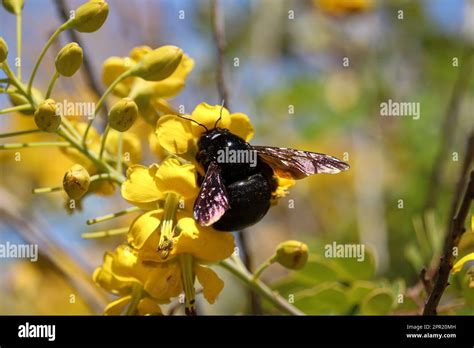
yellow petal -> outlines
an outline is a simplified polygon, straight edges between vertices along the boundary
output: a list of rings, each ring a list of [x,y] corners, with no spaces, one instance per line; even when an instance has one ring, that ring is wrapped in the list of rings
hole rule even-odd
[[[181,271],[178,263],[174,261],[168,261],[170,262],[155,264],[147,280],[144,285],[144,289],[153,297],[159,299],[167,299],[178,296],[182,291]]]
[[[216,126],[222,128],[229,128],[230,124],[230,115],[227,109],[222,107],[221,105],[216,105],[212,106],[206,103],[201,103],[196,107],[192,113],[192,118],[198,122],[204,125],[209,129],[213,129],[222,112],[222,118]],[[192,130],[195,137],[199,137],[205,130],[200,126],[192,122]]]
[[[114,255],[114,260],[112,264],[112,269],[113,273],[117,276],[134,277],[133,271],[136,266],[139,265],[137,256],[137,252],[135,251],[127,245],[121,245],[116,248]]]
[[[160,162],[164,160],[168,155],[168,152],[161,146],[155,133],[150,133],[148,138],[150,149]]]
[[[203,288],[203,294],[206,300],[211,304],[213,304],[224,286],[224,283],[212,269],[196,264],[194,268],[195,273],[199,282]]]
[[[95,270],[92,277],[94,282],[104,289],[116,294],[124,294],[128,293],[136,280],[130,277],[120,277],[113,273],[112,269],[113,267],[114,257],[112,253],[106,253],[104,257],[104,261],[103,265]]]
[[[198,189],[196,181],[196,170],[193,164],[182,164],[176,159],[170,158],[161,163],[156,173],[155,180],[157,188],[163,193],[176,193],[185,198],[195,197],[198,193]]]
[[[103,63],[102,72],[102,79],[103,83],[107,86],[111,85],[113,81],[132,66],[136,64],[134,61],[128,58],[116,57],[110,57]],[[123,97],[127,96],[134,81],[134,77],[128,77],[119,83],[114,89],[115,94]]]
[[[249,142],[254,135],[254,129],[252,125],[248,116],[242,113],[232,113],[230,119],[230,123],[229,130],[233,133],[244,139],[245,141]]]
[[[154,97],[156,98],[151,98],[151,103],[152,105],[156,110],[157,111],[163,115],[172,115],[176,113],[171,104],[167,102],[164,98],[158,98]]]
[[[105,180],[101,180],[99,181],[95,181],[90,184],[89,188],[89,192],[93,192],[100,195],[107,196],[113,195],[115,192],[117,187],[115,183]]]
[[[452,272],[453,274],[459,272],[467,262],[472,261],[474,260],[474,253],[471,253],[465,256],[455,263],[452,269]]]
[[[195,140],[192,135],[190,121],[185,120],[174,115],[166,115],[161,117],[160,117],[157,123],[156,132],[160,145],[168,152],[179,155],[189,152],[196,152],[196,147]]]
[[[143,56],[148,53],[152,51],[152,48],[148,46],[144,45],[142,46],[138,46],[133,48],[129,53],[129,57],[136,62],[140,61]]]
[[[141,160],[142,155],[141,148],[141,144],[140,140],[137,135],[129,132],[125,132],[121,133],[112,129],[111,129],[108,134],[106,147],[107,151],[116,156],[118,152],[119,138],[119,134],[121,134],[123,138],[122,151],[122,161],[128,165],[139,163]]]
[[[177,224],[177,230],[181,232],[174,240],[174,247],[170,254],[172,256],[184,253],[188,253],[191,254],[198,259],[208,262],[216,262],[224,259],[230,256],[234,251],[234,239],[232,234],[228,232],[219,232],[210,227],[203,227],[197,224],[193,218],[189,217],[181,217]]]
[[[152,165],[148,168],[140,165],[133,165],[127,169],[127,178],[121,187],[121,193],[124,199],[133,204],[144,209],[148,210],[156,208],[156,202],[164,197],[162,193],[158,189],[155,182],[155,176],[159,166]]]
[[[153,96],[157,97],[166,98],[170,98],[175,96],[182,90],[185,85],[186,80],[187,76],[192,69],[194,65],[194,61],[186,55],[184,55],[178,67],[172,75],[165,79],[157,82],[153,83],[152,87],[153,91]]]
[[[146,213],[140,216],[133,222],[127,237],[128,237],[128,241],[133,247],[137,249],[141,249],[147,242],[155,245],[155,249],[159,243],[159,232],[158,228],[160,224],[163,214],[163,210],[155,210]]]
[[[125,296],[113,301],[107,305],[104,311],[104,315],[113,316],[117,316],[121,315],[126,306],[130,303],[131,297],[130,295],[126,296]]]
[[[278,199],[282,198],[288,195],[289,191],[288,191],[290,187],[294,186],[295,182],[295,180],[291,178],[287,178],[275,176],[277,180],[277,188],[272,194],[272,204],[276,204]]]
[[[141,299],[137,307],[138,313],[141,315],[161,315],[162,313],[160,306],[153,300],[148,297],[144,297],[146,298]]]

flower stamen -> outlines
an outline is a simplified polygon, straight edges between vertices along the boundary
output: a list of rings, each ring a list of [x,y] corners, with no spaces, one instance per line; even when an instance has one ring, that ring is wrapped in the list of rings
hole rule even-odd
[[[173,247],[174,227],[174,223],[176,212],[178,208],[180,197],[175,193],[167,193],[165,197],[164,209],[163,220],[161,225],[160,234],[160,239],[158,247],[158,251],[162,259],[166,259]]]

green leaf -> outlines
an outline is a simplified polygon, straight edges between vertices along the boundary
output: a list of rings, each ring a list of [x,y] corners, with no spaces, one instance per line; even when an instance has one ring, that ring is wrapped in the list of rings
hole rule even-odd
[[[351,305],[348,300],[345,290],[339,283],[325,283],[313,288],[295,294],[295,305],[306,313],[314,315],[339,315],[348,313],[350,309]]]
[[[360,304],[365,297],[373,290],[377,287],[374,283],[367,281],[362,280],[358,281],[354,281],[349,291],[348,292],[348,298],[351,304],[355,305],[356,304]]]
[[[370,292],[364,299],[361,304],[360,309],[360,313],[364,315],[386,315],[390,313],[394,306],[395,302],[395,297],[391,290],[381,288],[383,289],[375,289]]]
[[[337,267],[330,262],[328,262],[329,260],[317,254],[311,254],[309,260],[306,265],[301,271],[296,273],[299,279],[303,279],[312,280],[315,284],[327,281],[337,281],[339,278],[338,273],[339,271]]]
[[[365,256],[363,261],[360,261],[356,258],[339,258],[327,259],[338,269],[338,275],[340,280],[348,281],[363,280],[368,280],[373,278],[375,273],[375,262],[374,257],[372,252],[366,248],[365,251]]]

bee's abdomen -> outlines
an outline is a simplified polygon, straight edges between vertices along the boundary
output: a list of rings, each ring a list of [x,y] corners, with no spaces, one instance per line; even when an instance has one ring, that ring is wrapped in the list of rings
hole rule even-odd
[[[212,226],[216,229],[223,231],[237,231],[252,225],[256,223],[262,219],[269,210],[272,191],[272,183],[268,176],[263,173],[256,173],[243,180],[236,181],[226,187],[230,205],[230,209]]]

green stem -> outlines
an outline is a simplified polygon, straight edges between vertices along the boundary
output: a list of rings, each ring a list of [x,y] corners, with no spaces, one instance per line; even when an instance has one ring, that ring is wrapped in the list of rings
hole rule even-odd
[[[138,305],[143,295],[144,294],[142,285],[138,283],[133,284],[132,292],[132,296],[131,301],[129,305],[125,314],[127,316],[135,315],[136,314]]]
[[[43,188],[37,188],[32,190],[32,193],[35,194],[50,193],[54,192],[63,191],[63,187],[45,187]]]
[[[61,119],[62,124],[67,131],[79,141],[83,138],[81,136],[79,133],[70,121],[64,116],[62,116]]]
[[[43,59],[47,51],[56,38],[66,29],[66,25],[67,25],[69,21],[60,26],[52,35],[47,42],[43,48],[39,56],[33,69],[32,73],[28,82],[28,86],[27,88],[28,94],[31,92],[32,86],[37,72],[41,62]]]
[[[195,293],[194,280],[195,278],[193,268],[193,262],[194,264],[193,256],[189,254],[180,254],[179,257],[182,279],[185,295],[185,313],[189,316],[196,315],[195,298]]]
[[[24,104],[22,105],[16,106],[0,110],[0,114],[6,114],[19,111],[31,110],[31,105],[29,104]]]
[[[41,132],[41,130],[37,129],[34,129],[30,130],[21,131],[6,133],[0,134],[0,138],[3,138],[17,136],[28,134],[31,134]]]
[[[137,207],[131,207],[129,208],[115,213],[109,214],[92,219],[87,220],[87,224],[90,225],[110,220],[115,218],[121,216],[135,212],[139,211],[141,209]]]
[[[253,275],[253,279],[255,280],[259,279],[259,278],[264,271],[271,265],[275,262],[275,255],[274,255],[261,264],[254,273]]]
[[[18,90],[30,103],[33,109],[37,108],[36,107],[36,104],[30,93],[27,93],[22,83],[16,78],[9,65],[7,61],[6,61],[1,64],[2,68],[5,72],[8,77],[11,84],[15,86]]]
[[[130,76],[132,72],[132,69],[129,69],[116,78],[104,93],[99,100],[96,105],[93,118],[90,119],[83,137],[83,144],[86,144],[88,134],[94,120],[104,103],[107,96],[112,92],[116,85],[126,78]]]
[[[31,142],[29,143],[16,143],[4,144],[0,144],[0,150],[8,150],[24,148],[49,147],[68,147],[71,145],[67,142]]]
[[[253,279],[252,274],[245,269],[237,266],[236,263],[227,259],[219,262],[220,266],[227,270],[248,286],[251,290],[260,295],[271,303],[277,308],[283,312],[292,315],[306,315],[297,308],[293,306],[282,297],[271,289],[265,284],[262,281]]]
[[[56,70],[52,77],[49,83],[46,95],[45,94],[45,99],[49,99],[49,98],[51,94],[55,84],[60,75],[59,74]]]
[[[108,123],[105,129],[103,134],[102,135],[101,142],[100,146],[99,159],[102,160],[104,151],[105,149],[106,140],[110,130],[110,127]]]
[[[91,182],[102,180],[111,180],[116,182],[119,184],[121,184],[121,180],[120,182],[113,174],[109,173],[99,173],[101,174],[97,174],[90,177]]]
[[[128,232],[130,228],[129,227],[125,227],[125,228],[112,229],[108,230],[92,232],[84,233],[81,236],[82,238],[87,239],[91,239],[100,238],[118,235],[124,234]]]
[[[97,155],[86,148],[84,148],[80,141],[75,139],[63,131],[58,131],[58,134],[66,140],[75,148],[82,153],[92,161],[97,167],[99,169],[112,175],[114,180],[119,183],[123,183],[126,179],[123,174],[115,171],[115,169],[105,162],[101,161],[97,156]]]
[[[123,149],[123,134],[124,133],[120,132],[118,138],[118,147],[117,160],[116,167],[118,172],[121,173],[123,172],[122,160],[123,154],[122,155]]]
[[[17,58],[19,58],[19,63],[20,63],[17,68],[17,76],[20,81],[22,80],[22,72],[21,68],[22,62],[22,13],[20,10],[16,15],[16,24],[17,44]]]

